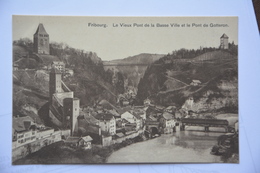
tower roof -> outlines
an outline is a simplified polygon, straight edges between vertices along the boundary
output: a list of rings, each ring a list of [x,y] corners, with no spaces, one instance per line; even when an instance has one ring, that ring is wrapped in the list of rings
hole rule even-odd
[[[47,34],[48,36],[48,34],[45,29],[42,23],[41,22],[38,26],[37,30],[36,30],[35,34]]]
[[[219,38],[229,38],[225,33]]]

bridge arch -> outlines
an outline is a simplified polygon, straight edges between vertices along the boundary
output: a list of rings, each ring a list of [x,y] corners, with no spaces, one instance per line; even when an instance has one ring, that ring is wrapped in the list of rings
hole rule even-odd
[[[156,127],[150,127],[150,129],[149,130],[152,136],[156,134],[159,134],[159,129]]]

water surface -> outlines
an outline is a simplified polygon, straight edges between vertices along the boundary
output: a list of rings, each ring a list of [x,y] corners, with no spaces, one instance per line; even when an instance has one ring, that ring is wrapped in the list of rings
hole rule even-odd
[[[217,137],[225,133],[215,132],[210,132],[204,133],[202,127],[186,127],[186,131],[178,131],[172,134],[164,134],[159,137],[145,141],[133,144],[112,153],[110,157],[107,159],[107,163],[132,163],[161,162],[191,162],[223,162],[220,160],[220,156],[210,155],[211,148],[217,143]],[[218,131],[223,131],[222,129],[218,129],[214,129]]]

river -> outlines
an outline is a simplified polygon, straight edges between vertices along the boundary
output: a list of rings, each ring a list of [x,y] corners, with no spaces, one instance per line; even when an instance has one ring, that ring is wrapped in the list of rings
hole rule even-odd
[[[216,163],[223,162],[220,160],[220,156],[210,155],[211,148],[217,143],[217,137],[225,133],[221,133],[222,129],[210,129],[216,132],[203,132],[204,129],[201,127],[186,127],[186,131],[178,131],[172,134],[164,134],[159,137],[145,141],[133,144],[112,153],[107,159],[107,163],[146,163],[173,162],[177,163],[184,162],[194,163],[195,162],[199,163],[206,162],[212,162]]]

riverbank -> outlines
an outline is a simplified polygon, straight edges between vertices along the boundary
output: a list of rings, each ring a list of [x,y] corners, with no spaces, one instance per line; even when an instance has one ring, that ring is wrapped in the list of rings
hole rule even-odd
[[[88,150],[76,149],[65,145],[63,141],[55,143],[45,147],[40,150],[12,163],[15,165],[30,164],[92,164],[115,163],[178,163],[182,162],[191,163],[220,163],[224,162],[231,163],[238,163],[238,155],[233,155],[225,160],[219,156],[211,155],[210,153],[213,146],[216,145],[218,137],[224,134],[221,129],[214,129],[210,132],[205,133],[202,127],[187,127],[185,131],[178,131],[172,134],[164,134],[156,138],[144,141],[141,135],[138,136],[132,139],[128,139],[122,142],[105,147],[101,147],[100,145],[93,145],[92,149]]]
[[[42,148],[42,149],[23,158],[13,162],[13,165],[36,164],[54,164],[52,163],[59,164],[92,164],[96,163],[99,164],[106,163],[108,157],[114,152],[122,148],[132,144],[135,143],[143,141],[143,138],[140,136],[134,137],[136,138],[126,140],[121,143],[114,144],[110,146],[105,147],[97,146],[93,145],[92,149],[87,150],[77,149],[70,147],[65,145],[63,141],[62,142],[58,142]]]
[[[107,163],[184,163],[223,163],[220,156],[211,155],[210,152],[212,148],[217,142],[217,137],[224,133],[220,132],[213,132],[205,133],[203,130],[199,131],[191,127],[187,127],[187,131],[178,131],[172,134],[164,134],[159,137],[153,139],[138,143],[132,144],[112,153],[107,159]]]

